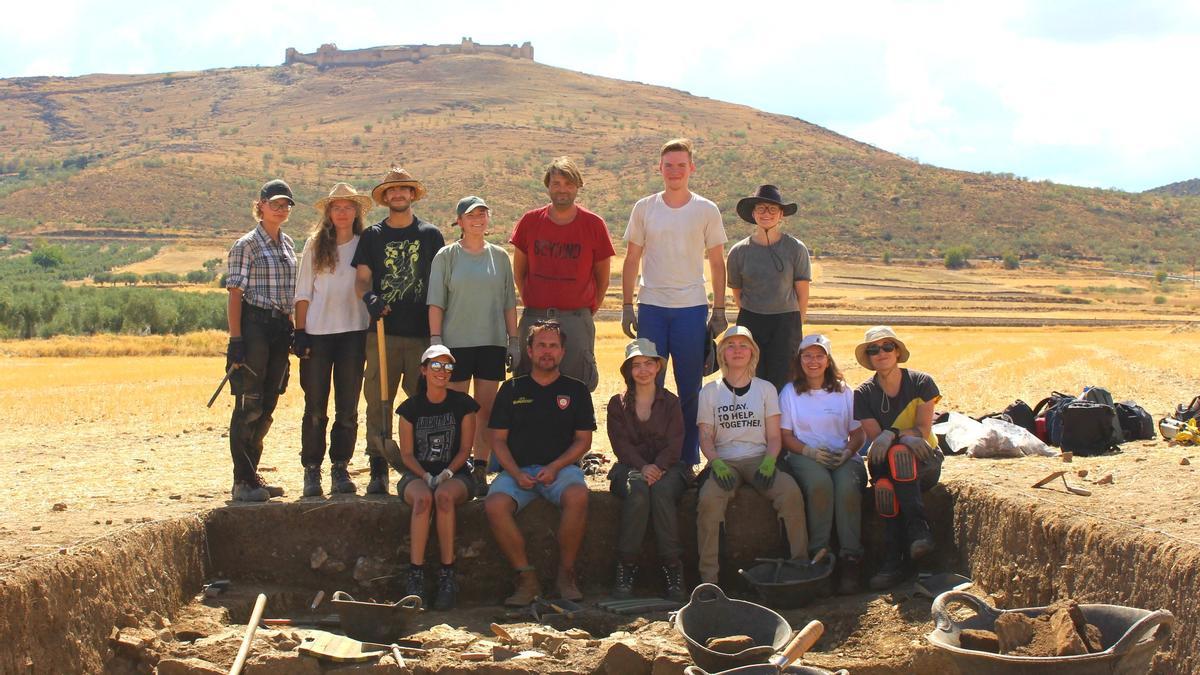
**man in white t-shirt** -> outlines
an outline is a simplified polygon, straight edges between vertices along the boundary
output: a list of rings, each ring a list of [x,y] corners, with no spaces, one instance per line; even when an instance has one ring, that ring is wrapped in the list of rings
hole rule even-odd
[[[690,466],[699,462],[696,422],[698,396],[703,374],[704,346],[708,333],[721,334],[728,325],[725,315],[726,272],[723,247],[727,239],[719,209],[713,202],[690,191],[688,182],[694,170],[692,141],[680,138],[668,142],[661,148],[659,169],[664,181],[664,191],[639,199],[632,211],[624,237],[627,247],[622,279],[623,304],[622,328],[629,338],[646,338],[655,344],[659,354],[670,358],[684,417],[685,437],[681,460]],[[711,316],[706,323],[708,300],[703,273],[703,260],[709,261],[713,304]],[[635,312],[633,287],[641,272]],[[661,385],[666,370],[659,373]]]

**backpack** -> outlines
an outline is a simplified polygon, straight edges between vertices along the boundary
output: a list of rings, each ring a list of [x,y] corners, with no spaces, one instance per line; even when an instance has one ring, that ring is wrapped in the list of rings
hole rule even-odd
[[[1058,412],[1055,425],[1051,431],[1054,444],[1060,446],[1063,451],[1082,456],[1098,455],[1115,448],[1118,442],[1113,440],[1121,434],[1114,409],[1108,405],[1081,400],[1073,400],[1066,403]]]
[[[1155,430],[1153,418],[1146,410],[1132,401],[1117,403],[1115,407],[1122,432],[1125,440],[1150,440],[1155,438]]]
[[[1071,402],[1076,400],[1075,397],[1055,391],[1050,396],[1039,401],[1033,409],[1033,413],[1035,417],[1035,435],[1048,444],[1058,446],[1061,435],[1061,422],[1060,417],[1062,408]],[[1042,423],[1038,424],[1039,419]]]
[[[1080,399],[1098,404],[1107,406],[1112,412],[1112,430],[1113,428],[1112,445],[1118,445],[1126,440],[1125,439],[1114,399],[1110,392],[1106,389],[1102,387],[1092,386],[1085,387]]]
[[[987,414],[980,417],[979,421],[988,418],[996,418],[1008,421],[1029,431],[1036,434],[1036,426],[1035,422],[1036,418],[1034,411],[1027,403],[1020,399],[1016,399],[1013,403],[1000,412]]]

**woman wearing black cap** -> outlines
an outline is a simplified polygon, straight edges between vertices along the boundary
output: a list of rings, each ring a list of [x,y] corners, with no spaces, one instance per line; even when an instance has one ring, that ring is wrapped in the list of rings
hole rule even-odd
[[[264,501],[283,494],[282,488],[266,485],[257,470],[263,449],[263,440],[272,422],[273,410],[287,385],[297,264],[293,241],[281,228],[295,203],[291,189],[283,180],[275,179],[264,184],[252,209],[257,226],[236,241],[229,251],[225,285],[228,290],[228,322],[230,338],[227,353],[227,371],[230,375],[230,388],[236,399],[230,426],[230,446],[234,469],[232,496],[235,501]]]
[[[736,210],[743,220],[756,226],[753,234],[734,245],[729,252],[727,266],[727,281],[739,309],[737,324],[749,328],[761,349],[761,358],[755,376],[769,381],[780,391],[789,381],[791,361],[803,336],[803,323],[807,308],[811,271],[808,249],[802,242],[780,230],[783,219],[796,213],[797,204],[784,202],[778,188],[773,185],[761,185],[754,194],[738,201]]]

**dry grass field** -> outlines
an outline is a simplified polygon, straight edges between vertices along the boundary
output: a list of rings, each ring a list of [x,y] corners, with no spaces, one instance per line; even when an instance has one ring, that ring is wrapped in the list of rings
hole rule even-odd
[[[146,260],[112,270],[116,272],[132,272],[142,275],[154,272],[173,272],[182,274],[192,270],[202,269],[205,261],[215,258],[224,260],[228,254],[229,244],[213,243],[192,244],[180,243],[164,247],[154,256]]]

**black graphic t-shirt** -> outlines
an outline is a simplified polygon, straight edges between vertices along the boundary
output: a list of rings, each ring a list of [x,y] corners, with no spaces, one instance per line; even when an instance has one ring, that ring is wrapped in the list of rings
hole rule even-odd
[[[424,470],[436,475],[448,466],[460,447],[462,420],[468,415],[479,411],[479,406],[472,397],[465,393],[448,389],[446,398],[440,403],[431,403],[424,394],[406,399],[395,412],[413,426],[414,455]]]
[[[594,431],[597,427],[590,393],[586,385],[577,379],[562,375],[547,386],[539,385],[531,376],[525,375],[510,379],[501,385],[497,394],[488,426],[494,429],[508,429],[507,445],[518,466],[545,465],[559,458],[571,445],[577,430]]]
[[[364,230],[352,262],[354,266],[366,265],[371,269],[374,292],[379,293],[392,310],[384,319],[386,334],[413,337],[429,337],[427,295],[431,265],[434,256],[445,243],[441,232],[434,226],[415,216],[411,226],[400,228],[388,227],[385,220]]]

